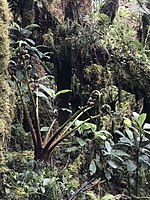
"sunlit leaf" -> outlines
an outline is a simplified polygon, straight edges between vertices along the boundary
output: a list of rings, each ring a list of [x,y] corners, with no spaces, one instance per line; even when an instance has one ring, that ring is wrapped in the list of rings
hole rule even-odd
[[[45,193],[45,188],[41,186],[40,188],[43,194]]]
[[[132,146],[135,144],[131,141],[131,140],[126,137],[121,137],[119,140],[119,144],[120,142],[125,145],[128,144]]]
[[[143,129],[150,129],[150,124],[149,123],[145,123],[143,127]]]
[[[32,24],[28,25],[24,28],[26,29],[39,28],[40,28],[40,26],[36,24]]]
[[[127,129],[125,130],[130,140],[133,141],[134,137],[133,139],[133,132],[131,130]]]
[[[138,123],[141,128],[142,126],[144,123],[144,122],[146,119],[147,114],[146,113],[142,113],[142,115],[141,113],[138,119]]]
[[[43,181],[43,186],[45,186],[49,184],[50,180],[50,178],[44,178]]]
[[[139,116],[141,115],[137,114],[139,113],[133,112],[133,116],[136,121],[138,122]]]
[[[127,126],[131,126],[132,124],[130,119],[124,117],[124,119],[123,123]]]
[[[42,132],[47,132],[49,129],[49,127],[43,127],[39,130]]]
[[[112,149],[112,148],[109,142],[107,141],[105,141],[105,147],[108,153],[110,153]]]
[[[72,91],[68,89],[64,89],[64,90],[59,91],[54,95],[58,96],[58,95],[70,92]]]

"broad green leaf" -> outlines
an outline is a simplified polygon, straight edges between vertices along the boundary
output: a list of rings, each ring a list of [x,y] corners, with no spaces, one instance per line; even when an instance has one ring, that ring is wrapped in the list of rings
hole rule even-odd
[[[39,87],[45,91],[51,98],[54,98],[55,96],[55,91],[54,90],[47,87],[41,84],[39,84]]]
[[[90,172],[91,177],[96,171],[96,165],[94,160],[92,160],[92,161],[89,168]]]
[[[24,29],[23,28],[22,33],[24,36],[28,36],[28,38],[30,34],[31,36],[32,32],[30,30]],[[27,39],[26,37],[25,41]]]
[[[115,197],[114,196],[110,194],[106,194],[105,196],[100,199],[101,200],[113,200]]]
[[[55,95],[57,96],[61,94],[67,93],[72,91],[73,90],[65,89],[64,90],[58,91]]]
[[[117,149],[113,149],[111,152],[111,155],[116,156],[123,156],[130,157],[127,153],[122,150]]]
[[[80,128],[79,128],[81,132],[87,131],[86,130],[92,130],[92,132],[95,132],[97,128],[97,126],[95,124],[92,123],[83,123],[84,121],[76,120],[76,122],[75,122],[75,126],[80,126]],[[81,127],[80,124],[82,124]],[[83,123],[83,124],[82,123]]]
[[[35,43],[32,39],[26,38],[25,40],[32,45],[35,45]]]
[[[105,147],[108,153],[110,153],[112,149],[112,148],[109,142],[107,141],[105,141]]]
[[[119,144],[120,142],[125,145],[129,144],[129,145],[133,146],[134,144],[131,140],[126,137],[121,137],[119,140]]]
[[[110,160],[107,161],[107,162],[112,168],[117,169],[118,167],[118,166],[114,161]]]
[[[49,98],[42,92],[38,92],[36,93],[38,97],[41,97],[47,99]]]
[[[128,172],[132,172],[136,170],[137,168],[137,166],[134,161],[130,160],[126,161],[125,163],[127,166],[127,170]]]
[[[133,132],[131,130],[127,129],[125,130],[130,140],[133,141],[134,137],[133,136]]]
[[[81,138],[78,137],[76,138],[81,147],[82,147],[87,143]]]
[[[108,179],[106,180],[110,180],[112,176],[112,172],[111,169],[107,168],[104,169],[105,175],[105,177]]]
[[[49,129],[49,127],[43,127],[39,130],[42,132],[47,132]]]
[[[127,126],[131,126],[132,125],[131,120],[125,117],[124,116],[124,120],[123,123]]]
[[[144,123],[144,122],[146,119],[147,114],[146,113],[142,113],[139,117],[138,122],[139,126],[142,127]]]
[[[150,129],[150,124],[149,123],[145,123],[143,127],[143,129]]]
[[[133,116],[136,121],[138,122],[139,116],[141,115],[137,114],[139,113],[133,112]]]

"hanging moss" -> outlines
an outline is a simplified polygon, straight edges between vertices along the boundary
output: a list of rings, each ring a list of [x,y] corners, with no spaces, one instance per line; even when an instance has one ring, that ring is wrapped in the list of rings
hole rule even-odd
[[[101,88],[107,87],[106,86],[111,84],[111,75],[109,71],[108,72],[107,68],[100,66],[102,65],[93,64],[89,66],[84,69],[84,77],[87,84],[88,82],[91,86],[94,85],[96,86],[97,85],[101,86]]]
[[[9,53],[10,55],[9,48],[9,44],[8,29],[10,17],[10,14],[7,1],[5,0],[0,0],[0,28],[1,32],[0,37],[0,161],[2,158],[2,151],[4,150],[5,144],[10,133],[11,127],[12,113],[12,101],[11,103],[12,96],[10,88],[7,81],[8,75],[8,71],[7,71],[9,59]]]

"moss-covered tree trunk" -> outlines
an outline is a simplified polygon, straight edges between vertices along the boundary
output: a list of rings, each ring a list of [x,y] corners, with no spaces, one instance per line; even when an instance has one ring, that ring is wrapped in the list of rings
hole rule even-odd
[[[25,26],[30,24],[34,22],[34,1],[32,0],[20,0],[20,4],[19,2],[18,5],[20,8],[20,14],[22,18],[22,26],[25,27]]]
[[[2,153],[5,149],[7,142],[6,138],[7,139],[10,133],[11,128],[12,112],[12,103],[10,102],[11,96],[11,91],[9,87],[7,79],[8,79],[8,71],[7,71],[9,59],[9,44],[8,29],[10,16],[9,11],[7,0],[0,0],[0,163],[2,158]]]

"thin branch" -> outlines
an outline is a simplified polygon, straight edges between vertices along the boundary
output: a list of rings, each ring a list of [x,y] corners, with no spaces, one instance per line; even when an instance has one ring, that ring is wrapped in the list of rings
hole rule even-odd
[[[44,146],[46,144],[48,140],[51,133],[53,127],[57,119],[55,118],[51,124],[51,126],[49,128],[44,141]]]
[[[91,180],[83,184],[84,185],[80,187],[69,199],[69,200],[73,200],[85,187],[91,183],[94,179],[91,179]]]
[[[31,119],[25,103],[23,99],[23,96],[18,82],[15,76],[13,76],[14,79],[16,83],[19,93],[21,101],[25,114],[26,121],[28,125],[31,132],[34,145],[35,150],[37,147],[37,139],[35,131],[33,126],[32,121]]]

